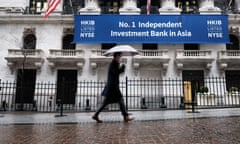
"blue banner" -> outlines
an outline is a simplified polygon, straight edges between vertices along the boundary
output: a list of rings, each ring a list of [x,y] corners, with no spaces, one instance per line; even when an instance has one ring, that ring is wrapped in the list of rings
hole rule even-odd
[[[126,44],[137,43],[141,44],[144,43],[161,43],[170,44],[174,43],[178,44],[189,43],[199,44],[208,43],[229,43],[228,24],[228,15],[114,15],[109,14],[105,15],[75,15],[75,26],[74,43],[122,43]]]

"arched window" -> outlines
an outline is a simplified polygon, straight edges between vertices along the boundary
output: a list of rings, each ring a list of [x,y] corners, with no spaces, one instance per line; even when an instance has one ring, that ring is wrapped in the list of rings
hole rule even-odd
[[[227,44],[226,46],[227,50],[239,50],[239,38],[238,40],[237,36],[233,35],[228,36],[230,37],[230,44]]]
[[[62,50],[63,49],[68,49],[75,50],[76,49],[76,45],[73,43],[73,35],[71,34],[67,34],[69,35],[65,35],[63,38]]]
[[[29,34],[25,36],[23,40],[23,49],[36,49],[36,39],[35,35],[31,34]]]

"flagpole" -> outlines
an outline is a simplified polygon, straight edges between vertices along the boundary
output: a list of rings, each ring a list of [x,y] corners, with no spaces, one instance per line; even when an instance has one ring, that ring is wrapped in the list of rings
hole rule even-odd
[[[147,0],[146,11],[147,11],[147,15],[151,14],[150,13],[151,1],[152,0]]]
[[[69,0],[70,5],[72,12],[73,15],[74,13],[74,8],[73,10],[72,0]]]

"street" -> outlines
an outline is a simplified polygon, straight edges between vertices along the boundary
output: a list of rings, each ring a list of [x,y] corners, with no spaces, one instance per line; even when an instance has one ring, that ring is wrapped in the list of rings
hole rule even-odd
[[[134,121],[129,123],[125,123],[120,121],[109,121],[99,124],[93,122],[89,123],[74,123],[52,124],[54,123],[46,124],[20,124],[0,125],[0,144],[7,144],[9,143],[14,144],[239,144],[240,142],[240,117],[236,116],[230,117],[219,117],[197,118],[158,120]]]

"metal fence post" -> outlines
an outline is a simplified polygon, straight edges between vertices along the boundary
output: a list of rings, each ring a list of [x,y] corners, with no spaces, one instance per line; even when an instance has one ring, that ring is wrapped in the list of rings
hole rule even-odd
[[[147,109],[145,97],[144,97],[142,98],[141,99],[141,109]]]
[[[0,114],[0,118],[4,116]],[[0,92],[1,90],[1,85],[0,87]],[[0,82],[1,84],[1,80],[0,78]]]
[[[180,97],[180,107],[181,109],[185,109],[184,98],[185,97]]]
[[[65,81],[63,78],[62,83],[62,88],[61,92],[63,93],[60,94],[61,98],[59,99],[58,99],[60,107],[60,115],[56,115],[55,117],[62,117],[67,115],[63,115],[63,97],[64,91]]]
[[[198,113],[200,112],[196,111],[195,104],[196,104],[195,99],[195,97],[197,93],[196,89],[194,92],[194,94],[192,94],[192,99],[191,106],[192,104],[192,109],[191,113]],[[198,87],[197,84],[198,83],[195,83],[196,87]]]
[[[160,108],[167,108],[166,104],[165,106],[165,101],[164,97],[161,97],[161,104]]]
[[[86,101],[86,106],[85,110],[90,111],[91,110],[90,101],[88,98]]]
[[[126,87],[125,85],[126,89],[126,107],[125,105],[127,112],[128,110],[128,77],[126,75]]]

